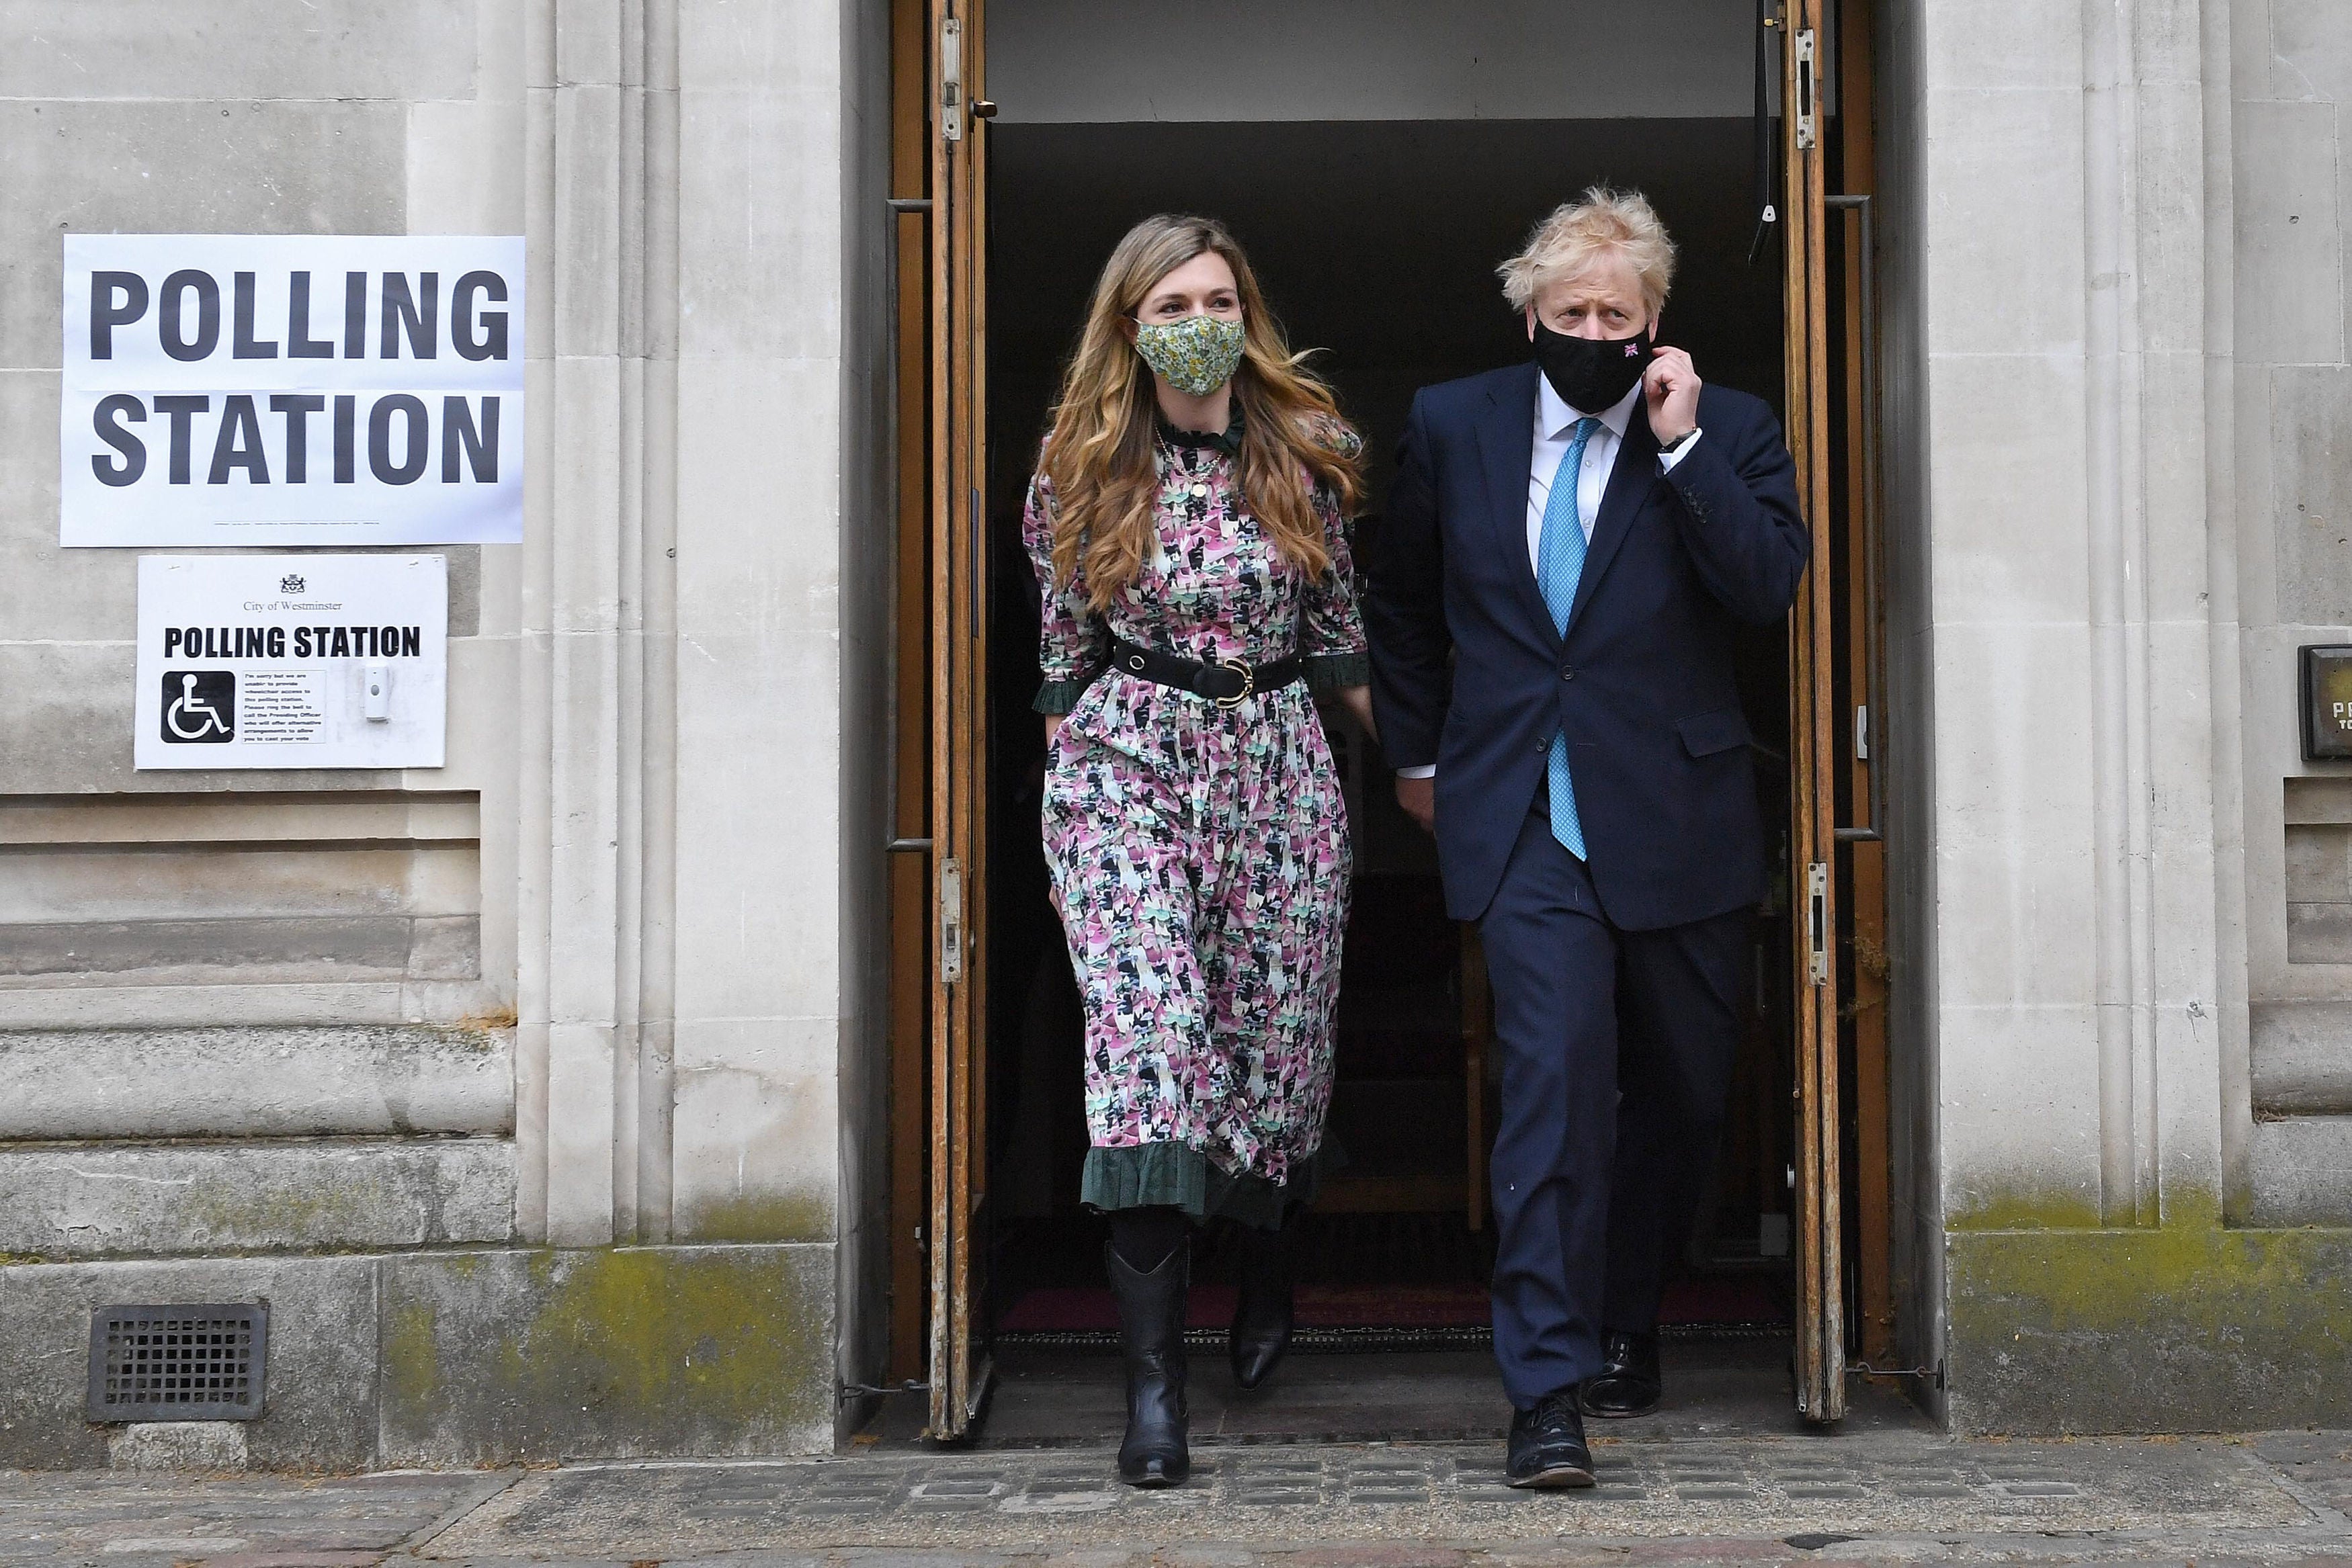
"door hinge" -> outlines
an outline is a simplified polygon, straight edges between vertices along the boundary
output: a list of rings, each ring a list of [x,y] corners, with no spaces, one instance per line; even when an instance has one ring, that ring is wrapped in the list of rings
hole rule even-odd
[[[958,17],[943,18],[940,28],[939,70],[940,92],[940,127],[942,139],[950,142],[960,141],[963,133],[964,107],[962,91],[961,23]]]
[[[1816,31],[1809,28],[1795,32],[1795,145],[1800,152],[1814,148],[1817,139],[1816,67]]]
[[[950,857],[940,863],[938,895],[940,955],[939,958],[940,978],[943,984],[956,984],[962,978],[965,936],[962,880],[960,861]]]
[[[1828,867],[1824,862],[1811,862],[1808,868],[1808,884],[1807,921],[1810,984],[1818,987],[1826,985],[1829,976],[1829,959],[1827,940]]]

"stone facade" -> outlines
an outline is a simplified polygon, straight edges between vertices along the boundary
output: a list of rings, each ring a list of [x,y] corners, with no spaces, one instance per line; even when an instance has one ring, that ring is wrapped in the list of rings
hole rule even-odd
[[[810,1451],[834,1442],[836,1377],[870,1370],[877,1325],[881,791],[887,604],[887,11],[871,4],[443,0],[401,6],[135,3],[14,11],[0,64],[0,1464],[104,1463],[107,1435],[79,1414],[89,1310],[97,1303],[268,1299],[275,1308],[268,1413],[248,1430],[253,1463],[305,1469],[613,1453]],[[431,772],[135,774],[129,750],[134,552],[57,546],[59,235],[67,231],[524,234],[532,274],[527,544],[453,549],[449,766]]]
[[[2238,610],[2242,631],[2243,914],[2252,1116],[2232,1148],[2231,1217],[2262,1226],[2352,1225],[2352,779],[2342,764],[2302,764],[2294,715],[2287,705],[2298,645],[2343,642],[2352,603],[2352,362],[2347,362],[2344,252],[2352,210],[2340,117],[2352,99],[2352,32],[2337,9],[2306,0],[2269,0],[2233,16],[2231,168],[2235,175],[2232,400]]]
[[[887,8],[877,0],[446,0],[320,8],[289,0],[48,0],[0,26],[0,1464],[103,1464],[108,1435],[79,1416],[88,1309],[104,1301],[272,1301],[272,1406],[247,1435],[252,1462],[296,1469],[829,1448],[841,1383],[877,1379],[884,1327],[884,865],[891,475]],[[2343,103],[2352,89],[2352,25],[2334,0],[1881,0],[1875,11],[1887,491],[1896,1278],[1916,1393],[1966,1430],[2254,1427],[2352,1418],[2340,1371],[2352,1342],[2352,768],[2299,759],[2294,650],[2352,638]],[[431,772],[138,774],[130,766],[133,552],[57,547],[59,235],[105,231],[523,233],[532,272],[528,542],[453,549],[449,766]]]
[[[2336,99],[2352,36],[2339,7],[2302,0],[2094,6],[1926,4],[1899,7],[1883,66],[1902,125],[1895,198],[1912,219],[1898,256],[1911,450],[1898,463],[1913,535],[1896,596],[1920,740],[1905,798],[1914,814],[1900,925],[1915,1134],[1909,1260],[1920,1291],[1914,1354],[1945,1359],[1948,1415],[1962,1429],[2122,1429],[2341,1422],[2352,1409],[2336,1376],[2352,1340],[2339,1287],[2352,1259],[2344,1092],[2352,1076],[2347,970],[2326,961],[2342,873],[2330,867],[2344,767],[2299,760],[2294,647],[2344,638],[2352,587],[2327,519],[2340,478],[2327,455],[2347,417]]]

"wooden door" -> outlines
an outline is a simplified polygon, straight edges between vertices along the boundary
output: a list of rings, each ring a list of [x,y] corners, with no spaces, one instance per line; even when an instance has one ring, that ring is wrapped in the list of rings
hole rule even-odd
[[[1885,690],[1885,546],[1880,467],[1879,329],[1875,291],[1874,144],[1871,66],[1874,18],[1868,0],[1840,0],[1835,21],[1839,183],[1844,193],[1828,197],[1843,293],[1838,371],[1843,391],[1844,532],[1843,699],[1839,709],[1855,716],[1844,732],[1848,822],[1837,835],[1847,850],[1843,914],[1852,988],[1841,1000],[1852,1051],[1853,1239],[1853,1333],[1864,1366],[1889,1369],[1895,1345],[1890,1244],[1889,1009],[1892,976],[1888,945],[1885,769],[1892,730]]]
[[[1832,563],[1829,429],[1830,361],[1826,260],[1827,234],[1820,63],[1826,0],[1787,0],[1779,19],[1782,38],[1781,131],[1788,434],[1812,545],[1808,572],[1790,617],[1791,883],[1795,1012],[1796,1396],[1800,1413],[1814,1423],[1840,1420],[1846,1409],[1840,1139],[1839,967],[1835,951],[1836,736],[1833,722]]]
[[[984,1299],[987,1161],[985,940],[987,571],[984,454],[986,112],[982,87],[982,0],[929,0],[930,84],[930,674],[933,965],[930,979],[929,1437],[944,1440],[963,1437],[979,1417],[991,1375],[974,1306]]]

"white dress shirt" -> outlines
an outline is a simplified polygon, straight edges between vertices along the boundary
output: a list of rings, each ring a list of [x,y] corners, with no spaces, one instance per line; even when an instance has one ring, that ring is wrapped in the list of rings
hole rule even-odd
[[[1538,374],[1525,531],[1531,570],[1539,573],[1541,537],[1554,478],[1572,443],[1574,426],[1587,414],[1567,404],[1545,376]],[[1578,476],[1578,514],[1586,540],[1590,544],[1599,509],[1628,425],[1644,393],[1640,382],[1612,407],[1596,414],[1601,425],[1588,438]],[[1661,472],[1668,472],[1689,453],[1702,434],[1696,430],[1675,452],[1659,456]],[[1432,764],[1397,769],[1398,778],[1433,778],[1436,768]]]

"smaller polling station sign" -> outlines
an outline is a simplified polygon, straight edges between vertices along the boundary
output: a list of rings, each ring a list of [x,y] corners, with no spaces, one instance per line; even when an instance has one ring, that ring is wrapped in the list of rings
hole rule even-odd
[[[445,556],[374,553],[357,555],[142,557],[139,563],[134,759],[139,769],[437,768],[444,765],[447,676],[447,591]]]
[[[441,236],[74,235],[64,236],[60,540],[65,547],[345,546],[518,542],[523,530],[524,243],[520,237]]]

